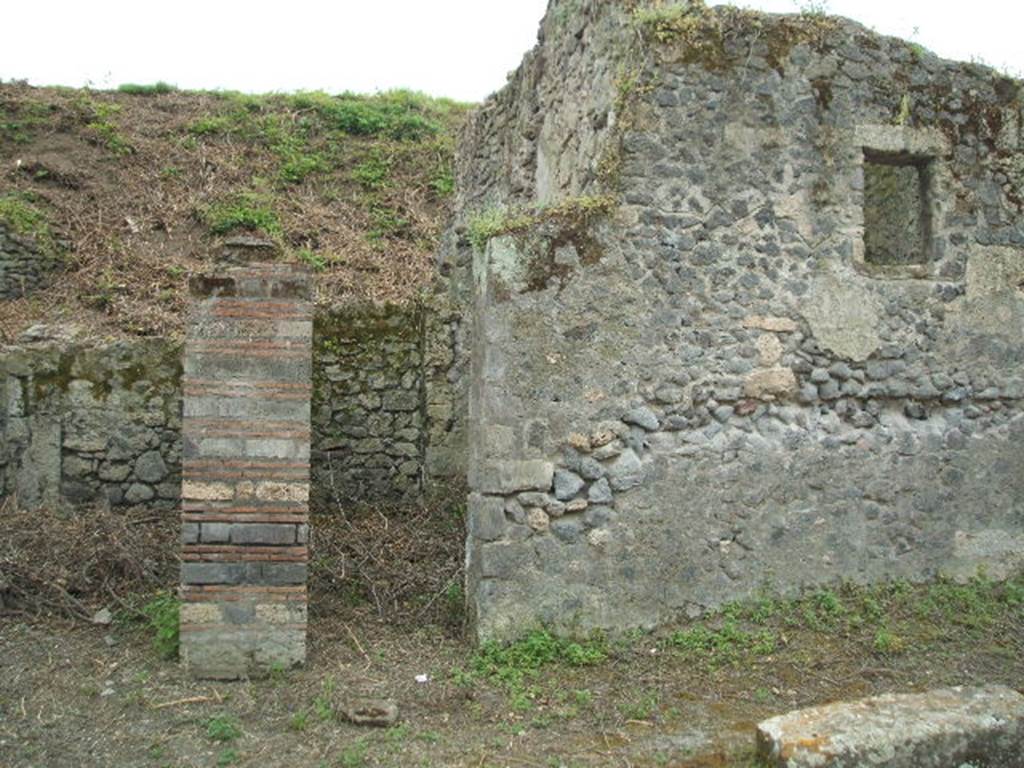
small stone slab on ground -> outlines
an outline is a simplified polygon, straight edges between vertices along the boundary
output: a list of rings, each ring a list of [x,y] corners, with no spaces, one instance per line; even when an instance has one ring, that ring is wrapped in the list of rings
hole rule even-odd
[[[759,756],[777,768],[958,768],[965,765],[1010,768],[1024,768],[1024,696],[1002,685],[979,688],[946,688],[919,694],[887,694],[852,702],[842,702],[796,711],[767,720],[759,724],[757,734]]]
[[[344,719],[355,725],[374,727],[391,727],[398,721],[398,708],[395,702],[388,700],[361,700],[343,705],[341,709],[341,713]]]

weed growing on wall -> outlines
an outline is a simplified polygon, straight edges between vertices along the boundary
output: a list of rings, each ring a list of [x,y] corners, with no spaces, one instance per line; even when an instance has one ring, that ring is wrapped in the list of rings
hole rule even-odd
[[[671,41],[687,31],[695,15],[705,10],[705,4],[700,0],[696,0],[692,2],[688,0],[683,2],[659,3],[650,6],[637,8],[633,13],[634,24],[643,32],[659,42],[663,43]]]
[[[802,16],[821,17],[828,15],[830,9],[830,4],[828,0],[801,0],[794,2]]]
[[[472,217],[467,226],[468,237],[475,250],[482,252],[490,239],[500,236],[522,233],[540,225],[549,223],[572,227],[586,226],[597,218],[610,214],[617,207],[617,201],[612,195],[571,197],[550,206],[544,206],[528,210],[510,211],[499,209],[487,209]]]

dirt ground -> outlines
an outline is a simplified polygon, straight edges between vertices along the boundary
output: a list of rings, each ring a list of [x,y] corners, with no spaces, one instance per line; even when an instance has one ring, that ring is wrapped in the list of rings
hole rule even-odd
[[[450,622],[381,621],[372,601],[350,597],[321,606],[312,616],[307,667],[259,681],[212,683],[189,680],[176,663],[159,659],[147,628],[134,622],[104,625],[7,615],[0,620],[0,765],[48,768],[99,766],[181,767],[190,766],[471,766],[475,767],[644,766],[753,766],[753,725],[764,717],[811,704],[884,692],[997,682],[1024,689],[1024,577],[999,586],[983,580],[964,586],[944,583],[915,587],[899,584],[869,590],[846,587],[787,602],[765,600],[729,608],[721,615],[669,631],[581,641],[583,649],[596,651],[575,666],[564,657],[525,672],[496,648],[477,652]],[[343,722],[336,712],[361,696],[390,697],[401,707],[398,725],[388,729],[363,729]],[[523,657],[530,659],[530,646],[519,644]]]

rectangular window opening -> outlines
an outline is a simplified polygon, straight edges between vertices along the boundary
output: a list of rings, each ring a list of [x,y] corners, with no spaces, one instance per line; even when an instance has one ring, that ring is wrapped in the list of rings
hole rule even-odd
[[[924,265],[930,261],[932,228],[930,197],[931,158],[918,156],[874,153],[864,150],[864,220],[865,262],[870,265],[889,267]]]

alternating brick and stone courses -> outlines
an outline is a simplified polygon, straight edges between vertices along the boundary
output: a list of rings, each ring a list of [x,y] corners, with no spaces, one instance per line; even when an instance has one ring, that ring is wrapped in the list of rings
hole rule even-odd
[[[199,677],[236,678],[300,664],[305,655],[310,433],[312,316],[309,275],[291,265],[254,263],[225,268],[218,276],[193,280],[194,301],[185,350],[182,493],[182,583],[181,646],[184,663]]]

